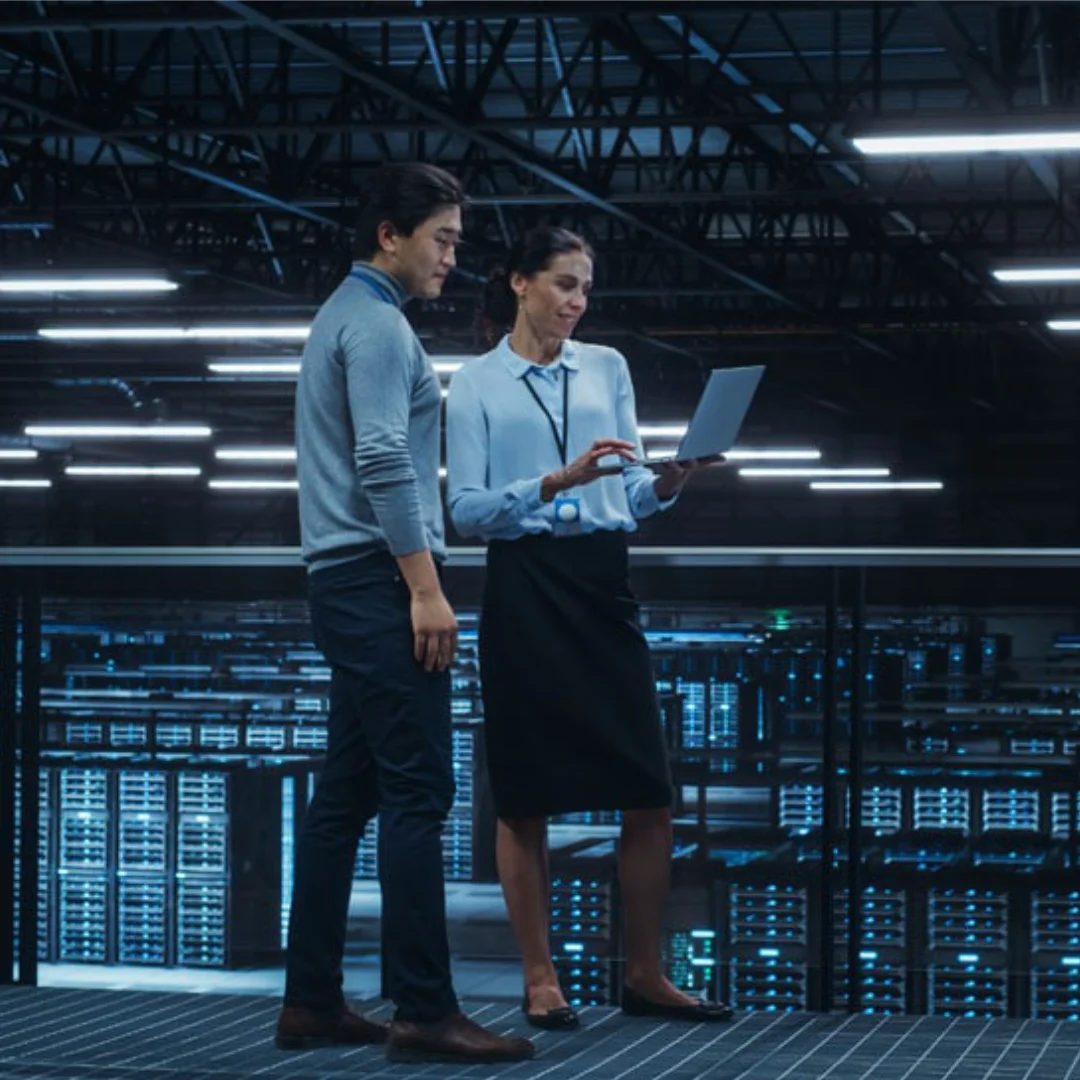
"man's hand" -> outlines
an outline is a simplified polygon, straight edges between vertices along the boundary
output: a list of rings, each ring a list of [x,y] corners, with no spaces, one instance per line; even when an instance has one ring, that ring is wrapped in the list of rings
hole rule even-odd
[[[452,609],[445,598],[434,562],[428,549],[397,557],[397,562],[411,595],[410,614],[414,640],[414,655],[417,662],[422,664],[427,672],[444,671],[451,665],[456,652],[458,624]]]
[[[452,662],[457,649],[458,624],[453,611],[441,590],[430,593],[417,592],[412,595],[410,612],[414,638],[414,657],[429,672],[447,670]]]

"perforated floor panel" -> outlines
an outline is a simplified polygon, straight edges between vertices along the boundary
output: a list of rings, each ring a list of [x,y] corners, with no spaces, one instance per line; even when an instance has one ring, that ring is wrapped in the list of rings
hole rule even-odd
[[[625,1018],[610,1007],[583,1010],[583,1028],[567,1035],[536,1032],[524,1026],[520,1013],[504,1004],[466,1003],[466,1010],[478,1021],[501,1032],[527,1033],[536,1039],[537,1057],[529,1063],[499,1067],[421,1066],[391,1065],[377,1048],[323,1050],[288,1054],[277,1051],[270,1042],[278,1005],[272,998],[229,995],[6,988],[0,990],[0,1076],[5,1080],[241,1080],[256,1078],[299,1080],[408,1077],[473,1079],[495,1075],[520,1080],[681,1080],[706,1077],[721,1080],[1080,1080],[1080,1024],[1025,1021],[800,1014],[739,1014],[730,1024],[703,1026]],[[381,1005],[372,1011],[385,1017],[390,1007]]]

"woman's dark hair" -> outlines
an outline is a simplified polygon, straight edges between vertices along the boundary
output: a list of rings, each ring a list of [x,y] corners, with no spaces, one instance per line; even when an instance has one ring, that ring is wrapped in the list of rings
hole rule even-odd
[[[511,247],[505,266],[492,273],[485,289],[483,315],[494,325],[504,328],[514,324],[518,303],[510,284],[513,274],[518,273],[528,278],[549,268],[555,256],[571,252],[580,252],[594,259],[593,249],[583,237],[565,228],[553,226],[540,226],[530,230]]]
[[[415,229],[440,209],[451,206],[465,207],[468,201],[463,186],[456,178],[444,170],[426,163],[393,163],[381,167],[365,185],[365,200],[357,225],[356,258],[369,259],[379,251],[378,228],[383,222],[390,222],[396,231],[405,236],[411,236]]]

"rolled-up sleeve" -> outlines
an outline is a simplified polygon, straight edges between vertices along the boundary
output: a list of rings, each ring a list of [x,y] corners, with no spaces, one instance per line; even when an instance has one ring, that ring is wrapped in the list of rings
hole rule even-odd
[[[374,324],[344,327],[340,337],[349,408],[354,436],[354,460],[357,476],[390,549],[394,556],[412,554],[427,548],[422,505],[409,444],[409,426],[414,377],[414,347],[409,326],[398,310],[387,305],[374,319]]]
[[[622,476],[630,511],[635,519],[642,519],[674,505],[678,496],[662,501],[656,494],[655,487],[658,477],[649,469],[639,466],[632,466],[623,471]],[[618,437],[634,444],[636,457],[641,461],[646,457],[637,424],[635,395],[626,359],[619,354],[616,384],[616,417],[618,428]]]
[[[447,436],[448,500],[451,519],[458,532],[465,537],[484,535],[488,531],[518,524],[526,517],[535,513],[542,507],[541,490],[542,476],[518,480],[496,489],[489,488],[490,439],[485,413],[475,386],[467,373],[459,371],[451,381],[447,403]]]

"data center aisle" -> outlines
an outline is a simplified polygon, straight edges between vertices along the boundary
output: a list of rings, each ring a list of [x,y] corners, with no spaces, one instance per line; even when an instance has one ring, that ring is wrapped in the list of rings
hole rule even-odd
[[[347,1077],[487,1077],[612,1080],[826,1080],[945,1080],[1070,1080],[1080,1067],[1080,1025],[1028,1021],[832,1015],[740,1013],[732,1024],[714,1027],[631,1020],[610,1008],[586,1008],[582,1030],[569,1036],[535,1032],[538,1054],[534,1061],[506,1067],[390,1066],[376,1048],[282,1054],[270,1042],[277,1004],[263,997],[6,988],[0,990],[0,1075],[6,1080],[166,1080],[183,1077],[210,1080],[287,1077],[291,1080],[335,1080]],[[506,1005],[471,1003],[466,1008],[479,1021],[501,1031],[524,1031],[519,1012]]]

